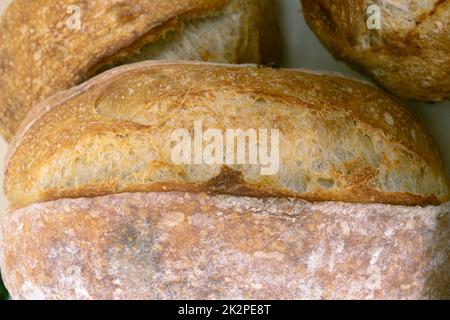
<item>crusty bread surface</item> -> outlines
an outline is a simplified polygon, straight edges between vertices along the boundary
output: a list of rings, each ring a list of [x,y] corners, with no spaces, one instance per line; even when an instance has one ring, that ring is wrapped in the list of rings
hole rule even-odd
[[[312,203],[294,199],[266,198],[262,199],[198,193],[160,193],[156,192],[113,195],[102,197],[57,200],[52,202],[35,204],[19,210],[8,212],[5,219],[2,265],[5,283],[15,299],[441,299],[450,298],[450,204],[428,208],[394,206],[377,204],[367,205],[332,202]]]
[[[5,191],[11,208],[24,207],[33,203],[68,198],[98,196],[124,192],[191,191],[257,196],[297,197],[313,201],[334,201],[412,205],[440,204],[448,200],[448,178],[437,147],[427,130],[404,108],[394,99],[374,87],[338,76],[292,70],[184,62],[145,62],[111,70],[77,87],[61,93],[41,103],[29,115],[10,149],[5,174]],[[209,165],[205,164],[177,164],[173,163],[171,133],[182,128],[192,131],[195,121],[201,121],[204,129],[264,129],[279,130],[279,169],[274,175],[260,175],[260,164]]]
[[[434,0],[387,0],[383,1],[361,0],[302,0],[303,13],[309,25],[323,43],[337,59],[344,60],[352,66],[373,78],[379,84],[399,97],[424,101],[437,102],[450,98],[450,1]],[[381,24],[380,28],[372,24],[378,16]]]
[[[138,0],[134,1],[108,0],[80,1],[76,3],[80,11],[80,29],[68,28],[71,17],[68,5],[74,5],[73,1],[63,0],[14,0],[0,20],[0,132],[9,143],[23,119],[33,105],[59,91],[70,88],[105,70],[121,64],[148,59],[187,59],[235,63],[278,63],[279,49],[276,16],[272,0]]]
[[[450,249],[449,218],[448,179],[437,148],[428,132],[398,101],[370,85],[339,76],[301,70],[287,70],[262,67],[176,61],[172,62],[147,62],[119,67],[40,103],[29,113],[10,148],[5,171],[5,191],[11,206],[4,219],[1,239],[0,262],[6,285],[15,299],[384,299],[449,299]],[[192,133],[196,122],[200,122],[203,129],[279,130],[279,170],[270,175],[261,175],[261,164],[178,164],[173,161],[171,134],[180,128]]]

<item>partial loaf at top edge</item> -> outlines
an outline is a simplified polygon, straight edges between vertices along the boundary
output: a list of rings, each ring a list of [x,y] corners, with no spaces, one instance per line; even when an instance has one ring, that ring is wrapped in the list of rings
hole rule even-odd
[[[0,133],[9,143],[26,114],[35,104],[59,91],[68,89],[113,66],[141,60],[175,59],[198,60],[233,63],[277,63],[279,58],[278,30],[273,0],[188,0],[115,1],[99,0],[78,2],[75,7],[71,0],[14,0],[0,19]]]
[[[80,86],[59,94],[42,103],[34,109],[11,147],[5,174],[5,192],[12,208],[23,207],[32,203],[60,199],[128,192],[177,191],[202,191],[240,195],[297,197],[313,201],[333,201],[411,205],[439,204],[448,200],[448,179],[439,151],[430,134],[409,111],[383,92],[371,86],[345,78],[303,71],[187,62],[148,62],[121,67],[107,72]],[[195,121],[201,121],[204,129],[275,129],[280,130],[279,171],[273,176],[261,176],[258,165],[175,165],[171,158],[171,133],[178,128],[192,129]]]

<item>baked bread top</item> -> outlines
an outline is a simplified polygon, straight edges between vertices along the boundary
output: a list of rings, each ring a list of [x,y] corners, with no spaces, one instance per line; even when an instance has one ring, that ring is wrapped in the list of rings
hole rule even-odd
[[[418,205],[438,204],[449,199],[447,175],[437,147],[427,130],[404,108],[394,99],[372,86],[339,76],[292,70],[186,62],[145,62],[113,69],[79,86],[58,94],[36,106],[28,116],[10,149],[5,171],[5,191],[11,208],[23,207],[33,203],[65,198],[87,197],[126,192],[179,191],[196,191],[253,196],[297,197],[312,201],[334,200],[348,202]],[[175,164],[172,155],[174,145],[171,136],[174,130],[186,128],[191,133],[196,121],[201,121],[204,131],[213,128],[223,132],[227,129],[279,129],[279,169],[274,175],[261,175],[261,165],[241,165]]]
[[[438,102],[450,98],[450,1],[434,0],[389,0],[379,1],[357,0],[302,0],[303,12],[308,24],[322,42],[337,59],[343,60],[372,78],[380,85],[399,97],[423,101]],[[380,25],[375,24],[379,21]]]
[[[173,59],[199,60],[234,63],[266,63],[277,62],[279,52],[276,19],[272,0],[110,0],[84,0],[75,2],[67,0],[14,0],[0,20],[0,132],[9,143],[26,114],[36,103],[49,96],[78,84],[105,70],[120,64],[144,60]]]

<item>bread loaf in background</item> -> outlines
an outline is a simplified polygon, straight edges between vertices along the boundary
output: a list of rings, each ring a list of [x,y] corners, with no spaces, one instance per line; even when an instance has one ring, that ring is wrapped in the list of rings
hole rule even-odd
[[[438,0],[387,0],[383,1],[361,0],[302,0],[303,13],[308,24],[322,42],[338,60],[342,60],[369,76],[386,89],[402,98],[431,102],[438,102],[450,98],[450,2]],[[380,25],[375,24],[379,21]]]
[[[3,243],[0,257],[6,285],[15,298],[85,299],[232,298],[262,299],[345,298],[449,298],[450,251],[448,178],[435,144],[425,128],[394,99],[372,86],[340,76],[303,71],[187,62],[145,62],[111,70],[79,86],[56,95],[36,106],[27,117],[10,149],[5,172],[5,189],[10,205],[3,227]],[[192,129],[193,121],[202,121],[204,129],[278,129],[280,133],[280,165],[277,174],[266,176],[259,175],[260,165],[225,165],[175,164],[171,158],[171,131],[181,128]]]
[[[278,63],[280,49],[276,12],[272,0],[135,0],[131,1],[113,0],[78,1],[75,8],[72,0],[14,0],[0,20],[0,132],[9,142],[28,111],[39,101],[59,91],[68,89],[105,70],[121,64],[152,59],[172,59],[201,60],[234,63]]]

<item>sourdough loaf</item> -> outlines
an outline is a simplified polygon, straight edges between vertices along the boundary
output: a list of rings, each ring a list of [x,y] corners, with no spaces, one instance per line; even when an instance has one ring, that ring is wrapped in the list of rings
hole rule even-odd
[[[105,70],[121,64],[151,59],[175,59],[200,60],[235,63],[277,63],[279,52],[276,16],[272,0],[137,0],[133,1],[111,0],[79,1],[74,8],[73,1],[63,0],[14,0],[0,20],[0,133],[10,141],[27,112],[39,101],[57,92],[74,86]]]
[[[381,1],[365,0],[302,0],[303,11],[308,24],[322,42],[336,58],[342,60],[376,80],[381,86],[403,98],[435,102],[450,98],[450,2],[439,0],[385,0]]]
[[[36,106],[25,121],[10,149],[5,170],[5,190],[10,206],[5,218],[1,259],[6,284],[14,296],[22,298],[291,298],[443,298],[449,295],[449,205],[448,177],[437,148],[427,130],[397,101],[372,86],[340,76],[303,71],[187,62],[145,62],[111,70],[79,86],[56,95]],[[195,121],[201,121],[205,129],[275,129],[280,131],[279,170],[273,175],[260,175],[261,164],[176,164],[171,156],[171,132],[181,128],[192,130]]]

